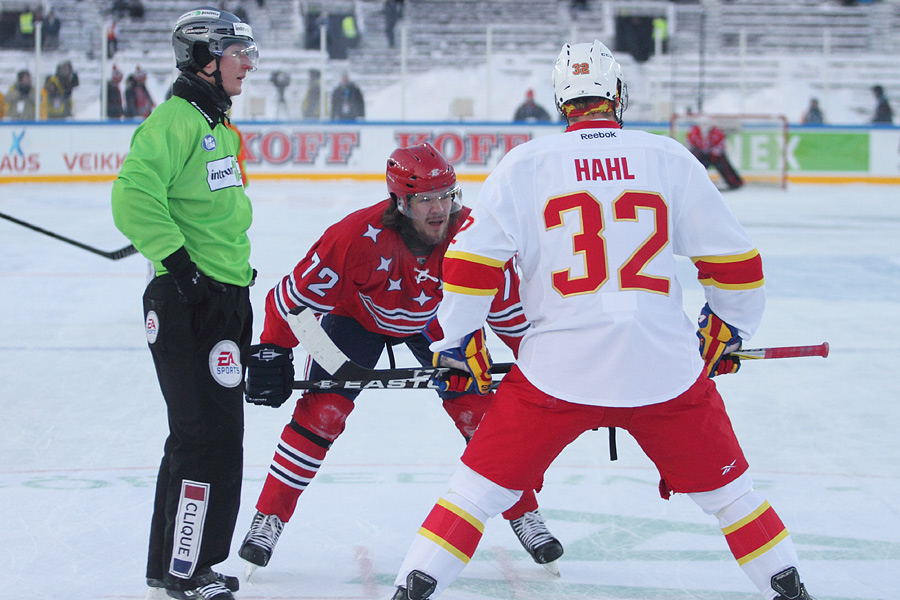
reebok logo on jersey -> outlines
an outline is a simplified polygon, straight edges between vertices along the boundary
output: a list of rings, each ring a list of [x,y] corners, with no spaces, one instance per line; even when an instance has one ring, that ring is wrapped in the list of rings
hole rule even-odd
[[[243,379],[243,374],[240,359],[240,351],[235,342],[231,340],[223,340],[214,346],[209,355],[209,364],[210,372],[215,381],[224,387],[233,388],[240,384]]]
[[[608,138],[615,138],[617,132],[613,131],[609,131],[605,132],[581,133],[581,140],[597,139]]]
[[[207,167],[208,175],[207,179],[210,191],[215,191],[230,187],[242,187],[243,184],[233,155],[207,163]]]
[[[210,484],[183,479],[176,517],[170,573],[180,578],[187,579],[193,575],[199,555],[207,509]]]
[[[727,474],[732,469],[736,468],[736,460],[732,462],[732,463],[721,468],[722,474],[723,476]]]

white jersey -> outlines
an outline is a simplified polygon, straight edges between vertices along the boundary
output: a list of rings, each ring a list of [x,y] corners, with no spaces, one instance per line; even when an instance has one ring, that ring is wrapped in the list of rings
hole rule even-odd
[[[618,407],[642,406],[672,399],[693,385],[702,370],[696,319],[701,307],[694,307],[690,318],[682,308],[682,291],[675,275],[675,255],[693,258],[712,311],[748,339],[760,322],[765,303],[761,261],[755,247],[695,157],[675,140],[639,131],[620,130],[613,121],[593,121],[577,123],[561,134],[541,137],[516,147],[505,156],[485,182],[476,206],[447,251],[444,266],[444,297],[437,314],[446,337],[431,346],[435,351],[455,346],[463,336],[481,327],[489,309],[495,270],[515,254],[522,273],[520,292],[526,316],[532,325],[521,343],[517,364],[529,381],[543,392],[574,403]]]

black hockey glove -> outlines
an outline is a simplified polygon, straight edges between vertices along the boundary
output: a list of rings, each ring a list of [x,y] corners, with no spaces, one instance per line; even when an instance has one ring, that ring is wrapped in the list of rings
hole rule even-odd
[[[292,350],[272,344],[260,344],[251,346],[247,362],[247,373],[245,389],[245,398],[248,403],[279,408],[291,395],[294,372]]]
[[[183,246],[161,261],[166,270],[173,276],[179,293],[181,302],[187,305],[198,304],[207,300],[212,292],[224,292],[225,288],[223,284],[203,274],[192,260],[186,249]]]

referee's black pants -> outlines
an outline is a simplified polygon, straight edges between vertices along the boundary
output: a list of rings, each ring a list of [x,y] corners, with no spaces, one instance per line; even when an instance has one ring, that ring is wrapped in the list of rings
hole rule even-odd
[[[191,580],[207,574],[212,566],[225,560],[228,555],[240,503],[243,454],[243,376],[252,334],[252,312],[248,288],[228,285],[224,292],[213,292],[208,300],[193,306],[182,305],[172,276],[164,275],[152,279],[145,291],[143,300],[146,334],[167,408],[169,432],[158,474],[148,553],[147,577],[163,580],[167,588],[190,589]]]

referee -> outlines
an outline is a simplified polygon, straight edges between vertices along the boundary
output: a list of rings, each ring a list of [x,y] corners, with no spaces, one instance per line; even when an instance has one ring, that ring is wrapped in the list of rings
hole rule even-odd
[[[169,432],[158,474],[146,572],[149,598],[180,598],[184,600],[231,600],[238,587],[238,578],[218,574],[211,567],[227,559],[240,502],[243,453],[243,371],[252,333],[252,313],[248,289],[253,280],[247,231],[252,221],[251,203],[244,190],[239,162],[240,138],[226,115],[232,97],[240,94],[244,77],[257,66],[258,51],[249,26],[230,13],[203,6],[178,18],[172,38],[179,74],[171,98],[156,108],[134,133],[128,155],[112,188],[112,210],[115,224],[153,265],[155,274],[144,292],[143,303],[146,335],[167,409]]]

